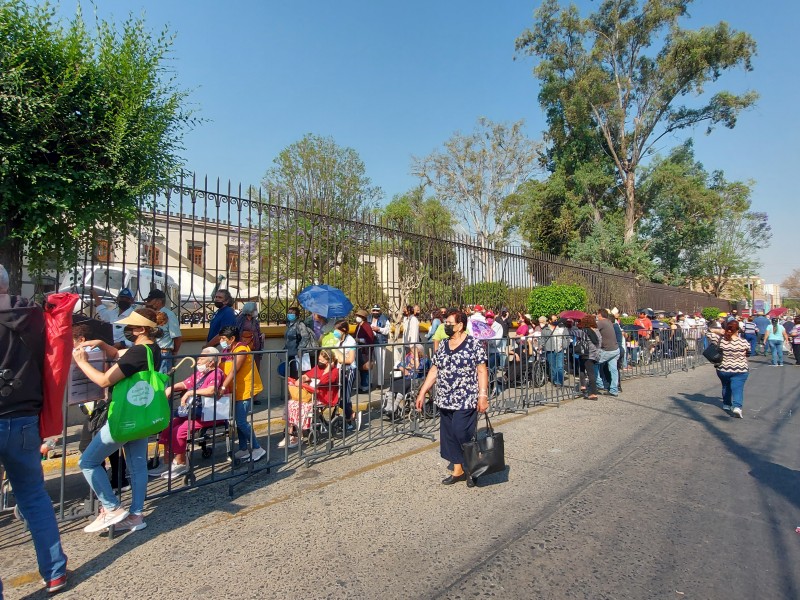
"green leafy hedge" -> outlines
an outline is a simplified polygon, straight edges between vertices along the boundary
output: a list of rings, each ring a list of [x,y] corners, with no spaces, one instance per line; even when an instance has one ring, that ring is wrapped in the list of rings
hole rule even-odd
[[[587,310],[587,292],[583,287],[575,285],[554,285],[536,287],[529,293],[527,306],[528,311],[534,319],[542,315],[558,314],[566,310]]]
[[[633,325],[637,317],[633,316],[622,316],[618,318],[621,325]]]
[[[716,307],[706,307],[702,309],[701,313],[703,317],[707,321],[711,321],[716,319],[722,311]]]

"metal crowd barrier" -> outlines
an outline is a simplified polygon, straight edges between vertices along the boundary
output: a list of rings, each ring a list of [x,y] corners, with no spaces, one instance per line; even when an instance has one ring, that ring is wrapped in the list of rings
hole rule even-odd
[[[215,483],[227,482],[229,496],[241,482],[293,462],[310,463],[409,437],[435,438],[439,425],[435,385],[420,412],[414,404],[425,374],[409,379],[395,368],[405,360],[412,348],[400,344],[358,345],[356,368],[346,367],[341,371],[351,373],[336,384],[338,399],[333,405],[323,405],[315,388],[297,400],[291,398],[287,376],[315,364],[321,348],[308,348],[298,357],[289,357],[285,351],[245,352],[244,356],[260,363],[259,371],[264,389],[246,416],[253,437],[265,452],[256,462],[247,457],[237,457],[236,400],[227,401],[217,391],[205,404],[214,408],[211,417],[191,411],[184,417],[175,417],[158,444],[151,438],[149,468],[157,468],[183,448],[174,446],[180,433],[186,441],[186,471],[148,479],[148,500]],[[484,341],[489,359],[491,415],[524,411],[538,405],[558,405],[563,401],[583,396],[579,384],[580,357],[576,356],[573,334],[551,337],[548,346],[535,337]],[[702,358],[705,332],[694,329],[677,332],[661,330],[652,332],[646,343],[626,332],[625,354],[619,358],[620,383],[627,387],[629,380],[646,376],[663,376],[694,368]],[[68,458],[76,455],[80,435],[75,426],[68,429],[66,422],[58,448],[61,458],[57,492],[50,481],[49,492],[57,498],[54,503],[58,518],[63,522],[95,515],[98,505],[78,469],[67,469]],[[172,387],[196,372],[196,360],[204,355],[189,355],[191,366],[182,363],[169,378]],[[289,414],[293,401],[301,418],[297,447],[289,442]],[[13,510],[13,492],[5,483],[2,488],[2,510]],[[351,424],[346,418],[344,396],[349,385],[354,418]],[[433,356],[433,343],[424,343],[421,356],[427,363]],[[182,394],[171,395],[171,414],[176,414]],[[380,374],[375,366],[382,361],[384,368]],[[129,491],[122,491],[123,502],[128,500]],[[123,482],[116,482],[117,494]],[[68,408],[65,395],[64,412]]]

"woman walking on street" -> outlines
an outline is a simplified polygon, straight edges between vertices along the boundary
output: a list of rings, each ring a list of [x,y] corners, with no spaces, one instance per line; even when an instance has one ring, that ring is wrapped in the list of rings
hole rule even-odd
[[[777,318],[773,317],[770,324],[767,327],[764,336],[764,343],[766,350],[771,352],[771,362],[772,366],[783,366],[783,348],[784,342],[788,342],[788,336],[783,325],[780,324]]]
[[[722,361],[715,366],[718,377],[722,384],[722,392],[723,408],[737,418],[743,418],[742,408],[744,386],[749,374],[748,358],[750,350],[750,345],[748,341],[739,336],[739,323],[735,320],[727,323],[724,329],[710,329],[708,336],[710,342],[718,345],[722,354]]]
[[[439,345],[433,359],[433,364],[419,392],[416,403],[417,410],[422,412],[427,392],[436,384],[437,388],[435,401],[440,410],[440,455],[453,464],[453,473],[441,481],[443,485],[450,485],[466,480],[468,488],[476,484],[463,470],[464,459],[462,445],[472,439],[476,430],[477,414],[488,411],[488,355],[482,342],[467,334],[467,317],[463,312],[450,308],[443,323],[449,339]]]

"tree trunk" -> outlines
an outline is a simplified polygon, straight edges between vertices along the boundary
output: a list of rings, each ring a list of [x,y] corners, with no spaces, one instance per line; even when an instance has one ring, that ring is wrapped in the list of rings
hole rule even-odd
[[[20,294],[22,285],[23,247],[21,240],[11,238],[8,234],[12,227],[10,224],[0,225],[0,265],[4,266],[8,273],[9,279],[9,293],[14,294]]]
[[[635,239],[636,227],[638,216],[638,208],[635,193],[635,180],[633,171],[627,171],[624,182],[625,196],[625,210],[624,233],[624,244],[632,243]]]

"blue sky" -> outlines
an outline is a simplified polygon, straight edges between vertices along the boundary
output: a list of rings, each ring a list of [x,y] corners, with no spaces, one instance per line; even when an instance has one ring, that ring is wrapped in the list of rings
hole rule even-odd
[[[177,34],[171,63],[182,86],[193,90],[191,100],[206,121],[185,136],[186,166],[199,175],[243,185],[259,182],[279,151],[309,132],[333,137],[340,145],[353,147],[365,161],[369,177],[384,190],[387,199],[416,185],[409,172],[411,157],[429,154],[456,131],[470,131],[480,115],[498,121],[525,120],[529,136],[540,139],[545,123],[536,99],[538,88],[529,58],[514,59],[514,39],[530,25],[538,0],[407,0],[401,3],[376,0],[255,0],[222,2],[217,0],[97,0],[99,16],[118,20],[131,13],[144,16],[154,31],[166,25]],[[720,87],[738,92],[755,88],[762,96],[756,108],[742,115],[735,130],[719,129],[707,137],[702,127],[693,133],[697,157],[708,170],[723,169],[728,179],[755,180],[753,209],[769,213],[773,231],[772,246],[759,254],[764,264],[761,275],[770,282],[778,282],[799,265],[792,228],[799,207],[790,175],[800,164],[798,151],[800,80],[796,59],[800,54],[796,25],[800,20],[800,4],[793,0],[774,0],[760,5],[749,0],[697,0],[686,24],[694,28],[724,20],[754,36],[759,46],[753,72],[726,73]],[[59,8],[64,15],[74,14],[76,3],[62,0]],[[662,153],[692,133],[661,142]],[[582,0],[577,4],[586,12],[599,3]],[[84,3],[87,18],[93,7]]]

